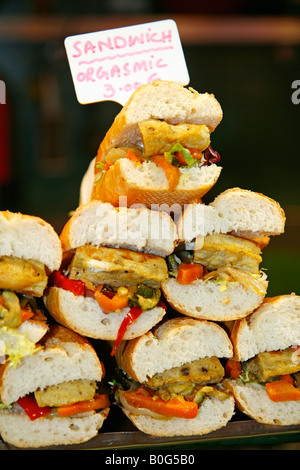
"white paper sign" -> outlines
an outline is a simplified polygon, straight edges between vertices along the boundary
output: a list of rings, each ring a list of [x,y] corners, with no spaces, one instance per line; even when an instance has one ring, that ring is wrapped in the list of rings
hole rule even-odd
[[[103,101],[116,101],[123,105],[127,102],[134,90],[143,84],[159,79],[175,81],[185,85],[189,84],[189,76],[176,23],[170,19],[143,24],[67,37],[65,41],[65,45],[77,98],[81,104],[85,104]]]

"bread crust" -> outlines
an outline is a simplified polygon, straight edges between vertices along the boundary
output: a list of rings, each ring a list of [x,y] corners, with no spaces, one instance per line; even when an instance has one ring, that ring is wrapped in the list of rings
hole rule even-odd
[[[138,338],[128,341],[123,341],[116,352],[116,359],[118,366],[126,372],[131,377],[138,382],[143,383],[155,374],[171,368],[207,356],[228,357],[232,357],[232,345],[225,330],[215,323],[186,317],[179,317],[172,319],[168,319],[162,322],[150,331]]]
[[[110,203],[92,200],[85,204],[78,207],[72,216],[65,224],[60,235],[61,244],[64,252],[71,250],[83,245],[106,246],[129,249],[129,250],[138,251],[165,257],[173,252],[177,239],[177,235],[176,226],[170,215],[162,211],[151,211],[145,207],[125,208],[127,207],[115,207]]]
[[[209,204],[205,206],[194,203],[186,207],[182,215],[178,219],[177,223],[178,237],[181,241],[190,241],[199,235],[205,236],[214,233],[228,233],[246,238],[253,239],[263,236],[279,235],[284,232],[286,219],[284,211],[278,202],[269,197],[260,193],[235,187],[221,193]]]

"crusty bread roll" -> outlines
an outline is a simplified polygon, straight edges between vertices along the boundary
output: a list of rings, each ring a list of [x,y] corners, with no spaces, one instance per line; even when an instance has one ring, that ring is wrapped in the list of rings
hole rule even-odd
[[[33,356],[24,358],[19,366],[15,368],[4,366],[1,376],[0,389],[1,401],[7,405],[15,402],[18,398],[34,391],[39,388],[43,389],[47,386],[54,385],[67,381],[83,379],[101,381],[104,375],[105,370],[95,351],[87,340],[79,335],[70,330],[59,325],[52,324],[48,332],[41,342],[42,348]]]
[[[224,191],[218,196],[208,205],[198,204],[194,203],[186,207],[182,215],[178,220],[177,226],[179,239],[187,242],[192,240],[199,235],[205,236],[213,233],[228,233],[247,238],[254,238],[266,236],[278,235],[284,233],[285,221],[285,214],[278,202],[262,194],[236,187]]]
[[[179,212],[181,208],[185,205],[202,198],[216,183],[221,172],[221,168],[215,164],[208,166],[188,168],[184,168],[180,169],[180,180],[175,190],[169,192],[168,183],[164,170],[151,161],[137,165],[125,158],[121,158],[108,170],[98,183],[93,186],[92,199],[100,199],[104,202],[109,202],[116,206],[119,205],[120,197],[127,196],[127,206],[130,207],[139,203],[144,204],[146,207],[151,208],[156,205],[165,205]]]
[[[183,317],[179,317],[164,321],[158,326],[143,336],[127,342],[122,342],[116,353],[116,359],[119,367],[125,371],[129,376],[141,383],[145,382],[155,374],[197,359],[201,357],[211,356],[224,357],[232,357],[232,345],[225,330],[215,323]]]
[[[101,200],[119,206],[119,196],[126,196],[128,207],[136,203],[141,203],[149,207],[153,204],[183,205],[201,198],[216,183],[222,168],[214,164],[197,168],[180,168],[180,180],[175,190],[170,190],[164,170],[151,161],[144,161],[141,165],[137,165],[123,157],[119,160],[104,173],[99,181],[100,172],[98,162],[105,162],[106,155],[112,149],[122,147],[141,147],[142,139],[138,123],[149,120],[163,121],[171,125],[183,124],[206,125],[208,131],[212,132],[222,120],[223,113],[220,105],[212,94],[205,93],[201,94],[190,88],[186,88],[175,82],[158,80],[152,83],[144,85],[137,89],[116,117],[111,127],[100,145],[95,161],[95,184],[92,184],[89,170],[82,183],[81,194],[81,202],[85,202],[87,197]]]
[[[257,308],[262,302],[267,291],[268,283],[266,273],[259,270],[260,250],[264,245],[271,235],[278,235],[284,232],[285,222],[285,215],[283,210],[277,202],[267,196],[236,187],[223,192],[208,205],[196,203],[188,205],[177,221],[178,240],[200,253],[204,243],[205,237],[220,235],[208,248],[204,248],[205,253],[193,262],[208,266],[210,261],[217,267],[207,269],[209,274],[186,285],[180,284],[176,278],[170,278],[162,284],[162,289],[165,296],[174,309],[184,314],[197,318],[218,321],[229,321],[244,317]],[[245,250],[250,250],[251,263],[256,260],[253,264],[257,270],[253,271]],[[223,234],[230,235],[230,245],[228,239],[221,238]],[[216,269],[216,276],[208,275]]]
[[[88,440],[97,434],[108,414],[110,408],[105,408],[98,412],[91,412],[64,417],[53,412],[32,422],[16,401],[21,397],[49,386],[57,386],[65,382],[71,382],[81,380],[95,381],[100,382],[105,374],[104,366],[89,342],[72,331],[57,325],[52,325],[42,344],[42,348],[33,356],[24,358],[17,368],[2,366],[1,375],[0,394],[2,403],[6,405],[12,405],[12,409],[6,408],[0,410],[0,434],[5,441],[20,448],[34,448],[54,445],[79,443]]]
[[[300,401],[276,402],[271,401],[267,393],[265,386],[257,383],[249,383],[245,384],[241,382],[232,380],[225,379],[224,384],[228,390],[229,390],[233,393],[236,404],[241,411],[256,421],[264,424],[288,426],[289,425],[300,425]]]
[[[117,249],[128,250],[118,254],[119,258],[123,257],[128,261],[126,265],[115,269],[116,262],[113,258],[113,250],[100,268],[93,265],[92,271],[102,273],[108,271],[107,262],[110,266],[110,278],[114,275],[115,279],[122,276],[128,270],[131,282],[137,270],[142,270],[147,282],[149,271],[145,268],[148,258],[142,257],[138,262],[130,259],[136,253],[147,254],[147,257],[153,257],[152,272],[159,270],[155,263],[159,261],[164,273],[163,278],[167,278],[167,267],[163,257],[173,252],[177,237],[176,226],[171,217],[166,212],[152,211],[144,207],[134,208],[118,207],[99,201],[90,201],[76,210],[63,229],[60,236],[64,254],[73,253],[77,248],[86,246],[93,249],[103,246]],[[76,295],[55,285],[49,288],[44,297],[45,304],[52,316],[60,323],[72,329],[78,333],[92,338],[108,340],[116,340],[121,324],[130,311],[130,306],[106,313],[92,295]],[[165,308],[160,305],[156,305],[152,308],[145,309],[140,317],[135,320],[127,329],[124,338],[129,339],[139,336],[148,331],[162,319],[166,312]],[[155,286],[160,288],[160,283]],[[91,289],[89,284],[89,294]]]
[[[1,236],[0,253],[0,283],[1,305],[0,325],[1,347],[1,352],[0,356],[4,355],[7,361],[16,364],[20,358],[34,352],[36,343],[44,336],[48,329],[46,318],[42,313],[34,298],[42,296],[47,286],[49,276],[53,270],[59,269],[62,259],[62,249],[60,240],[53,227],[42,219],[38,217],[9,211],[0,211],[0,232]],[[27,311],[29,316],[22,315],[22,308]]]
[[[221,106],[212,94],[205,93],[201,94],[191,88],[187,88],[175,82],[159,80],[139,87],[133,94],[116,117],[113,124],[102,141],[99,147],[97,157],[99,161],[112,147],[130,146],[140,141],[140,134],[138,128],[138,123],[150,119],[163,120],[172,124],[186,123],[207,125],[212,132],[221,121],[223,116]]]
[[[91,244],[97,246],[109,246],[153,254],[164,257],[172,252],[177,238],[177,234],[176,227],[172,219],[167,213],[160,211],[151,211],[144,207],[129,208],[125,207],[115,207],[109,203],[103,203],[99,201],[90,201],[89,203],[79,206],[64,227],[60,236],[63,250],[65,252],[84,245]]]
[[[233,396],[229,396],[226,400],[223,401],[213,398],[206,399],[203,404],[199,407],[197,417],[193,419],[173,418],[168,420],[164,419],[157,419],[151,416],[141,414],[133,413],[123,407],[123,412],[138,429],[143,432],[150,435],[163,437],[178,436],[194,436],[206,434],[226,426],[234,414],[235,405]]]
[[[289,374],[288,370],[298,371],[299,358],[300,332],[300,297],[294,294],[274,297],[265,299],[263,303],[257,310],[247,317],[239,320],[230,325],[232,342],[234,350],[233,360],[244,362],[247,371],[247,360],[257,360],[255,369],[250,367],[249,371],[268,375],[268,381],[279,380],[281,375]],[[224,386],[233,393],[237,406],[241,411],[257,421],[265,424],[280,425],[300,425],[300,401],[286,398],[283,402],[278,396],[278,401],[273,401],[267,391],[263,378],[243,380],[239,377],[237,379],[229,378],[224,379]],[[272,361],[265,359],[264,365],[260,366],[260,361],[256,359],[257,355],[266,352],[274,352],[276,360]],[[278,353],[286,350],[293,347],[290,363],[287,359],[283,360]]]
[[[108,314],[103,312],[96,300],[92,297],[76,296],[71,292],[55,287],[51,287],[44,299],[47,307],[54,319],[63,325],[84,336],[91,338],[106,340],[115,340],[121,324],[130,308],[125,308],[118,312],[111,312]],[[135,338],[149,331],[152,327],[162,320],[166,312],[164,308],[157,306],[157,307],[147,310],[130,325],[128,327],[124,335],[124,339],[130,339]]]
[[[147,386],[147,381],[156,374],[160,374],[171,369],[182,366],[186,367],[196,359],[215,356],[219,358],[232,356],[232,345],[224,329],[215,323],[182,317],[178,317],[164,321],[150,332],[140,337],[130,341],[122,342],[116,353],[116,358],[119,368],[123,369],[130,378]],[[176,436],[199,435],[207,433],[225,426],[234,414],[234,401],[232,395],[223,396],[222,400],[215,396],[207,396],[198,408],[197,414],[194,418],[172,417],[166,418],[141,407],[135,408],[127,402],[127,397],[120,391],[119,396],[121,408],[125,414],[139,430],[151,435],[162,436]]]
[[[18,448],[39,448],[60,445],[70,445],[88,441],[97,435],[103,424],[108,414],[108,410],[106,409],[94,414],[79,418],[77,417],[61,418],[43,419],[36,421],[30,421],[27,416],[22,414],[12,413],[7,410],[0,411],[0,426],[1,436],[4,441]]]
[[[231,334],[231,338],[234,348],[234,358],[239,361],[245,361],[264,351],[282,350],[292,345],[300,345],[300,296],[292,294],[265,298],[261,306],[248,316],[235,322],[232,328]]]
[[[51,225],[40,218],[35,216],[21,214],[8,211],[0,211],[0,229],[1,237],[0,256],[7,256],[21,258],[21,259],[38,261],[44,264],[50,272],[54,271],[60,267],[62,256],[61,244],[58,236]]]

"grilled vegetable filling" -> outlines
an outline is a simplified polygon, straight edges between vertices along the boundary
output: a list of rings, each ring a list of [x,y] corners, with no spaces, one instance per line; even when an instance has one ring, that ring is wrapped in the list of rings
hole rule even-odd
[[[105,247],[94,247],[86,245],[76,249],[75,254],[69,268],[69,279],[79,279],[85,282],[86,285],[97,286],[100,284],[107,284],[113,287],[130,286],[142,283],[156,288],[160,286],[160,282],[168,277],[166,263],[163,258],[153,255],[136,252],[130,250]]]
[[[154,413],[153,417],[171,417],[194,418],[197,416],[198,408],[203,402],[205,398],[209,397],[224,400],[228,399],[228,394],[221,384],[224,374],[224,369],[217,357],[206,357],[167,370],[162,373],[156,374],[148,380],[144,385],[129,379],[124,373],[115,380],[113,386],[117,388],[116,395],[117,400],[124,406],[130,406],[132,411],[140,412],[139,409],[146,409],[150,412]],[[122,374],[120,370],[118,374]]]
[[[0,289],[9,290],[24,294],[32,295],[36,297],[41,297],[47,285],[48,278],[44,264],[33,260],[25,260],[20,258],[5,256],[0,256]]]
[[[75,416],[81,413],[94,413],[98,410],[110,407],[110,401],[107,392],[102,393],[97,388],[97,382],[86,380],[73,380],[75,381],[65,382],[47,387],[43,390],[39,389],[32,393],[20,398],[12,405],[7,406],[7,408],[12,408],[12,411],[19,412],[20,408],[24,410],[31,421],[41,418],[57,416],[62,417]],[[2,408],[6,407],[2,403]]]
[[[188,397],[189,400],[194,399],[199,400],[200,395],[204,398],[205,394],[219,394],[219,391],[210,385],[220,383],[224,375],[224,370],[218,358],[216,357],[205,357],[185,364],[181,366],[172,368],[154,376],[146,382],[146,386],[153,390],[155,395],[166,401],[172,398],[181,397]],[[200,392],[202,389],[202,396]]]
[[[49,386],[42,390],[38,389],[34,393],[35,398],[39,407],[49,406],[52,407],[57,407],[61,406],[75,403],[79,401],[92,400],[96,392],[97,385],[95,381],[81,380],[73,380],[75,381],[61,383],[61,384]]]
[[[226,375],[246,383],[259,383],[265,386],[270,399],[274,401],[287,401],[300,399],[300,348],[292,346],[284,350],[268,351],[260,353],[249,360],[241,363],[229,360],[226,365]]]
[[[157,306],[161,298],[160,283],[168,278],[168,268],[165,260],[159,256],[123,249],[118,249],[106,247],[82,246],[77,248],[71,256],[62,272],[56,272],[51,276],[50,284],[73,292],[74,295],[86,295],[95,298],[105,313],[120,311],[124,308],[139,307],[142,311],[151,309]]]
[[[0,327],[16,328],[21,325],[22,322],[32,317],[40,311],[36,302],[33,297],[26,295],[17,294],[9,290],[0,290]]]
[[[215,282],[220,285],[220,290],[226,290],[229,282],[236,282],[260,295],[265,295],[267,286],[265,280],[266,276],[259,270],[259,265],[262,260],[260,247],[256,242],[248,240],[235,236],[224,234],[210,235],[204,237],[197,237],[190,245],[188,250],[184,244],[178,246],[173,254],[167,257],[167,261],[169,272],[169,276],[176,278],[179,283],[184,284],[189,284],[198,279]]]
[[[152,162],[163,169],[169,184],[169,190],[173,191],[177,186],[181,177],[180,168],[200,167],[219,162],[220,156],[210,145],[210,131],[206,125],[201,125],[181,123],[175,125],[159,120],[151,119],[140,122],[138,125],[141,137],[139,145],[135,147],[123,147],[113,148],[107,153],[102,161],[95,164],[99,170],[100,176],[97,176],[96,185],[100,182],[103,175],[115,162],[121,158],[127,158],[134,163],[139,164],[146,162]]]

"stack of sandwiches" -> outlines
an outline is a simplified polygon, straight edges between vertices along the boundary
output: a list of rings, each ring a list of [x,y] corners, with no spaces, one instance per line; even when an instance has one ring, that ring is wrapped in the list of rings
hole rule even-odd
[[[272,237],[284,233],[286,215],[278,203],[265,195],[236,187],[225,191],[207,205],[201,200],[216,183],[221,173],[219,153],[213,148],[212,135],[222,119],[222,109],[215,97],[207,93],[202,94],[173,82],[157,81],[137,89],[112,124],[82,180],[79,205],[66,223],[59,237],[55,235],[56,256],[50,253],[50,240],[45,235],[39,243],[22,235],[25,247],[33,245],[30,252],[1,252],[4,258],[30,259],[30,268],[44,264],[47,278],[40,274],[38,292],[19,289],[15,283],[1,286],[4,308],[9,309],[12,293],[20,296],[37,295],[45,309],[44,330],[32,340],[33,348],[12,366],[7,350],[3,357],[0,388],[0,434],[4,440],[19,447],[35,447],[82,442],[95,437],[108,415],[111,403],[118,406],[138,430],[151,435],[162,436],[203,435],[227,425],[238,409],[259,422],[284,425],[300,424],[300,367],[297,361],[300,344],[300,298],[294,294],[267,298],[268,278],[263,266],[263,252]],[[109,344],[110,358],[115,364],[115,376],[109,397],[103,385],[105,373],[105,359],[97,357],[89,339]],[[25,330],[26,322],[10,327],[19,332]],[[39,250],[47,260],[34,255],[34,248]],[[8,247],[17,246],[4,234]],[[19,269],[17,260],[14,273]]]
[[[0,328],[0,435],[7,442],[17,447],[32,448],[84,442],[97,434],[108,414],[110,402],[107,393],[101,393],[101,381],[105,374],[105,368],[89,342],[70,330],[53,324],[46,311],[42,299],[50,278],[60,268],[63,257],[61,241],[51,225],[38,217],[5,211],[0,213],[0,301],[1,305]]]

